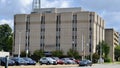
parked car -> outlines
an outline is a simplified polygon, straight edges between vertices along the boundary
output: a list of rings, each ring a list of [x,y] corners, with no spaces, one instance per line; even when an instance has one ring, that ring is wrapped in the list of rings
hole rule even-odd
[[[80,60],[73,58],[69,58],[74,61],[78,64],[79,64]]]
[[[44,64],[50,65],[51,64],[56,65],[57,64],[56,60],[55,60],[50,57],[42,57],[39,61],[39,62],[41,65]]]
[[[5,66],[6,64],[6,59],[7,58],[3,57],[1,59],[0,57],[0,62],[1,64],[0,65]],[[12,66],[16,64],[15,63],[13,60],[9,59],[8,60],[8,66]]]
[[[57,64],[64,64],[64,61],[60,59],[57,57],[52,57],[55,61],[56,59]]]
[[[72,60],[69,59],[71,58],[62,58],[61,60],[65,61],[64,62],[64,64],[75,64],[76,62]]]
[[[83,60],[79,62],[79,66],[92,66],[92,61],[88,60]]]
[[[14,60],[16,65],[27,65],[27,63],[29,63],[22,58],[18,57],[14,57],[10,59]]]
[[[36,65],[36,61],[32,60],[32,59],[27,57],[23,57],[24,60],[27,61],[27,65]]]

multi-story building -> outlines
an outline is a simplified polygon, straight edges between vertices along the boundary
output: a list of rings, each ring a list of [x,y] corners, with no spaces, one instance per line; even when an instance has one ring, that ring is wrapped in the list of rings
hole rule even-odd
[[[13,47],[14,54],[18,54],[20,50],[21,51],[25,51],[27,49],[32,53],[36,50],[41,49],[45,51],[50,52],[56,50],[63,50],[64,52],[65,55],[69,49],[73,49],[78,51],[80,55],[83,55],[83,49],[85,54],[85,55],[89,55],[90,52],[93,53],[96,51],[96,45],[101,41],[105,39],[104,36],[104,20],[98,15],[95,12],[85,11],[80,8],[41,8],[40,10],[36,10],[36,11],[30,14],[16,14],[14,17],[14,49]]]
[[[118,31],[119,35],[119,46],[120,44],[120,33]]]
[[[113,60],[111,61],[115,61],[114,58],[115,60],[114,55],[115,57],[114,52],[114,48],[119,45],[119,33],[117,32],[112,28],[110,29],[105,29],[105,41],[110,47],[109,57]]]

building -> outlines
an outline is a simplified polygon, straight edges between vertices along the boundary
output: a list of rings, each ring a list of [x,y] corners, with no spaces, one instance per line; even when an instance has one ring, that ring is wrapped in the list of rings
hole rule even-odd
[[[63,50],[65,55],[69,49],[73,49],[78,51],[80,55],[88,55],[91,53],[95,53],[96,51],[96,45],[101,41],[105,39],[104,34],[104,20],[98,15],[95,12],[85,11],[80,8],[42,8],[40,9],[35,11],[30,14],[16,14],[14,17],[14,48],[13,52],[16,56],[17,55],[22,51],[28,50],[32,53],[31,54],[36,50],[40,49],[45,51],[46,52],[50,52],[56,50]]]
[[[108,29],[105,29],[105,41],[110,47],[110,51],[109,55],[113,62],[114,60],[115,62],[114,58],[115,60],[114,56],[115,58],[114,52],[114,48],[119,45],[119,33],[117,32],[112,28]]]
[[[119,34],[119,46],[120,44],[120,32]]]

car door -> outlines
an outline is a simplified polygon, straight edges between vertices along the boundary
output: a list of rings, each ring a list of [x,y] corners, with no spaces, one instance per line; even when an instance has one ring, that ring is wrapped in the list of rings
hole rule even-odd
[[[47,63],[47,61],[48,63],[47,58],[43,58],[42,61],[43,63]]]

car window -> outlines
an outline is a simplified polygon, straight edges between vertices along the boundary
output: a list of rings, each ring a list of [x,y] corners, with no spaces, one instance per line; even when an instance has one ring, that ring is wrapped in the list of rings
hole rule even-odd
[[[46,60],[46,58],[42,58],[42,60]]]

